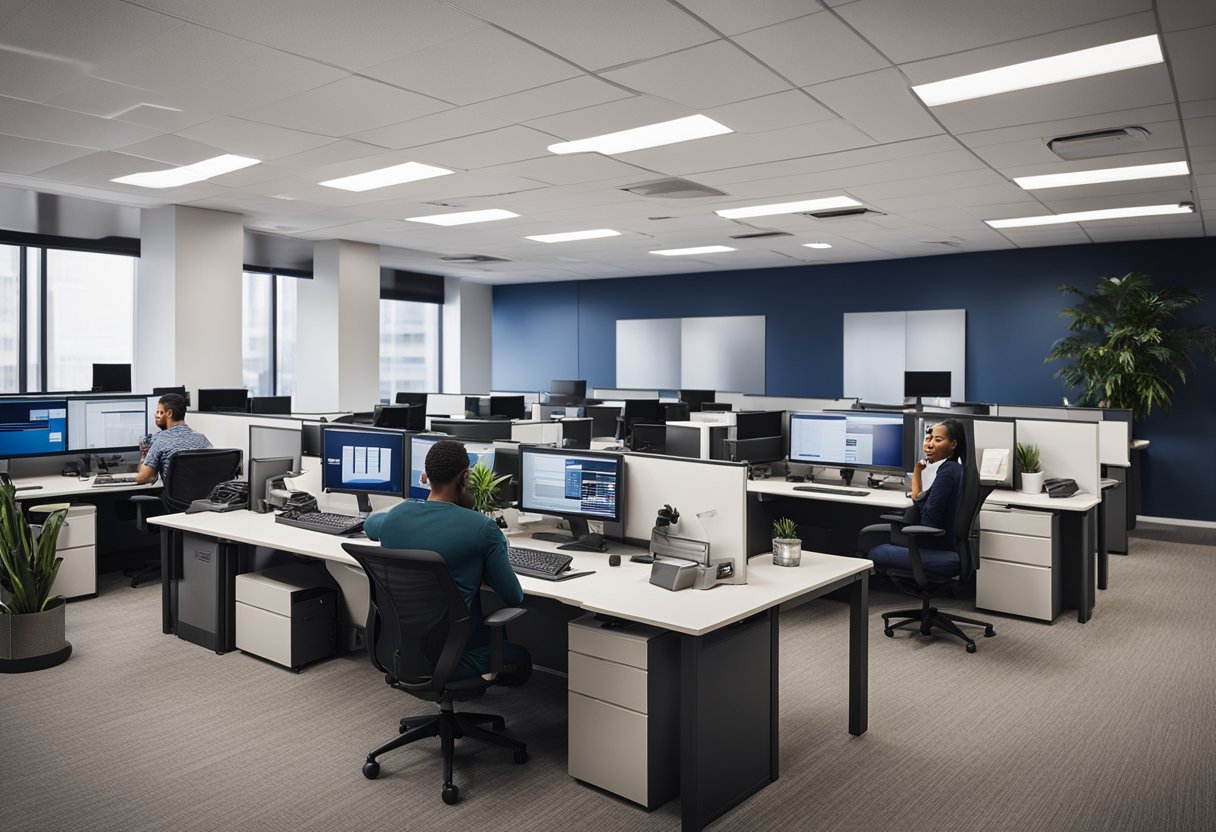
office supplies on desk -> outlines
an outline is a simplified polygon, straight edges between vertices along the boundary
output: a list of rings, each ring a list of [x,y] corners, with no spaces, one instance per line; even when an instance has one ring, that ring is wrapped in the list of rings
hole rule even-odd
[[[348,515],[326,512],[313,511],[309,512],[287,511],[275,516],[275,522],[295,527],[328,534],[342,535],[355,533],[361,531],[365,517],[361,515]]]
[[[1061,498],[1073,496],[1080,490],[1076,480],[1069,478],[1049,478],[1044,481],[1044,489],[1050,498]]]
[[[569,569],[573,560],[572,556],[557,553],[513,547],[509,547],[508,552],[508,559],[512,568],[516,573],[546,579],[552,579]]]
[[[850,496],[868,496],[869,492],[865,490],[853,489],[827,486],[811,485],[797,485],[792,489],[796,491],[812,492],[843,495]]]
[[[196,513],[205,511],[222,512],[244,509],[249,506],[249,483],[234,480],[217,484],[212,490],[208,498],[204,499],[193,500],[186,509],[186,513]]]
[[[127,486],[135,484],[135,474],[99,474],[94,479],[92,484],[94,487],[117,486]]]

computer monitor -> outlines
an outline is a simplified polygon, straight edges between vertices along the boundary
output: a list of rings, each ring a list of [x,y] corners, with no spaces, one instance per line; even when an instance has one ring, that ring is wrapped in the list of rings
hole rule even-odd
[[[617,418],[622,414],[622,407],[617,405],[587,405],[584,409],[585,414],[593,420],[592,431],[594,437],[613,437],[616,432]]]
[[[406,404],[426,406],[428,397],[428,393],[420,393],[414,392],[400,391],[395,394],[395,404]]]
[[[908,467],[905,455],[905,414],[898,412],[852,411],[808,411],[790,413],[788,457],[790,461],[825,467],[901,473]]]
[[[496,476],[507,476],[500,487],[500,495],[503,501],[513,505],[517,503],[519,498],[519,482],[520,476],[519,443],[511,441],[496,441],[494,444],[493,471]]]
[[[407,496],[412,499],[426,500],[430,493],[430,485],[422,480],[425,469],[425,458],[431,447],[438,442],[455,437],[433,434],[411,435],[409,444],[410,462],[408,489]],[[462,442],[469,456],[470,468],[476,467],[479,462],[484,461],[487,466],[493,469],[495,464],[495,445],[490,443],[472,442]]]
[[[951,394],[951,371],[905,371],[904,376],[904,398],[949,398]]]
[[[132,391],[131,376],[131,364],[93,363],[92,368],[92,392],[128,392]]]
[[[247,411],[248,390],[244,388],[200,388],[197,412],[228,412],[243,413]]]
[[[691,410],[695,412],[702,410],[704,403],[714,403],[716,396],[716,391],[712,390],[696,389],[681,389],[679,392],[679,400],[689,404]]]
[[[745,440],[776,436],[783,436],[784,411],[740,411],[736,416],[735,432],[737,440]]]
[[[373,412],[372,425],[378,427],[402,429],[418,432],[425,428],[425,416],[422,406],[418,405],[403,404],[401,405],[376,405]]]
[[[632,432],[633,426],[638,423],[653,424],[663,424],[662,414],[659,399],[630,399],[625,401],[622,410],[622,432],[617,438],[627,442]]]
[[[490,416],[488,398],[479,396],[464,396],[464,415],[468,418],[483,418]]]
[[[691,406],[685,402],[677,402],[673,403],[661,403],[661,409],[664,422],[675,421],[689,421],[691,412]]]
[[[263,459],[254,457],[250,459],[249,470],[249,501],[250,509],[256,513],[265,513],[270,510],[265,501],[266,493],[266,483],[270,480],[298,470],[293,464],[292,457],[275,457]]]
[[[522,394],[517,396],[490,396],[490,415],[504,417],[511,419],[526,419],[525,398]]]
[[[520,510],[558,516],[569,520],[572,536],[543,532],[532,535],[538,539],[565,543],[559,548],[577,551],[604,552],[605,546],[602,534],[590,535],[588,521],[601,521],[605,523],[622,523],[624,512],[624,464],[622,455],[608,453],[522,446],[520,450]]]
[[[301,471],[303,449],[303,432],[300,428],[260,425],[249,425],[248,447],[250,459],[265,459],[286,457],[292,460],[292,471]]]
[[[465,440],[484,443],[502,439],[510,439],[512,426],[510,420],[449,419],[433,418],[430,424],[430,430],[447,434],[453,437]]]
[[[67,400],[68,414],[68,450],[75,452],[124,451],[136,449],[149,431],[149,400],[143,396],[76,398]]]
[[[783,429],[784,411],[742,411],[736,414],[735,437],[726,441],[725,448],[727,459],[738,462],[746,462],[752,465],[763,465],[784,459],[786,455],[786,443]]]
[[[69,451],[68,412],[67,399],[36,398],[32,399],[10,399],[0,400],[0,459],[57,454]]]
[[[628,447],[633,451],[642,453],[665,454],[666,450],[667,426],[662,424],[636,423],[631,429]]]
[[[549,402],[553,404],[582,404],[586,398],[586,388],[587,384],[585,380],[552,380],[550,385]]]
[[[592,418],[567,418],[560,421],[562,436],[562,447],[569,449],[575,449],[590,450],[592,435]]]
[[[325,427],[322,431],[322,487],[325,492],[354,494],[358,498],[359,512],[371,512],[369,495],[376,494],[401,497],[404,493],[406,436],[403,432],[368,428]]]
[[[310,423],[306,422],[301,424],[302,455],[305,456],[319,458],[322,454],[321,432],[324,425],[316,423]]]
[[[719,403],[717,402],[710,401],[702,403],[701,410],[703,412],[728,412],[733,411],[733,405],[728,402]]]
[[[157,400],[164,395],[174,394],[182,396],[188,407],[191,403],[191,398],[189,392],[185,386],[173,386],[171,387],[156,387],[152,388],[152,397]]]
[[[248,398],[248,412],[253,414],[276,415],[290,415],[292,411],[292,396],[259,396]]]

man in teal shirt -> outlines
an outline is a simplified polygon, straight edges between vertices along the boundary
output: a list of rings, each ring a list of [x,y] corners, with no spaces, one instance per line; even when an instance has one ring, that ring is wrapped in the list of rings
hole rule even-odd
[[[454,440],[442,440],[431,447],[425,459],[425,475],[432,491],[426,502],[404,501],[388,511],[375,513],[365,520],[364,531],[369,539],[378,540],[386,547],[435,551],[442,557],[472,615],[472,627],[467,648],[456,672],[457,679],[490,673],[490,649],[488,628],[484,624],[479,591],[483,582],[489,585],[507,605],[518,606],[524,598],[519,581],[508,563],[506,540],[502,532],[492,520],[475,510],[468,490],[469,458],[464,445]],[[519,645],[504,641],[502,663],[515,669],[498,674],[498,684],[520,686],[531,674],[531,659],[527,650]]]

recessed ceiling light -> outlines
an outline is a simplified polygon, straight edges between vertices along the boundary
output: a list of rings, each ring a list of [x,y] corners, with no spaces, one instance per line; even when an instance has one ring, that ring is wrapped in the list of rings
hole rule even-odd
[[[1129,69],[1163,62],[1160,43],[1156,34],[1012,65],[911,87],[927,106],[934,106]]]
[[[802,246],[815,249],[828,249],[833,248],[831,244],[819,242],[804,243]]]
[[[323,186],[356,192],[360,192],[393,185],[451,174],[451,170],[416,162],[409,162],[401,164],[318,183]]]
[[[832,197],[775,204],[761,205],[729,209],[715,210],[716,214],[724,218],[734,219],[796,213],[808,211],[825,210],[861,206],[860,202],[845,196]]]
[[[595,152],[610,155],[733,132],[730,128],[706,116],[700,114],[692,116],[573,141],[557,143],[547,147],[549,151],[556,154],[565,154],[585,152]]]
[[[737,250],[731,247],[717,245],[709,246],[649,251],[649,253],[658,255],[669,256],[675,256],[718,253],[734,251]]]
[[[235,155],[225,154],[188,165],[170,169],[137,173],[113,179],[112,182],[150,188],[164,188],[175,187],[200,181],[258,164],[260,160]]]
[[[1190,173],[1187,161],[1143,165],[1022,177],[1016,177],[1012,180],[1025,190],[1032,190],[1081,185],[1183,175]]]
[[[1118,208],[1050,215],[984,221],[993,228],[1012,228],[1133,217],[1191,213],[1194,206],[1189,203]]]
[[[426,223],[443,226],[451,226],[505,219],[519,216],[518,214],[502,209],[486,209],[480,210],[416,217],[404,218],[408,221]]]
[[[525,239],[546,243],[552,243],[618,236],[622,233],[611,229],[593,229],[593,230],[526,236]]]

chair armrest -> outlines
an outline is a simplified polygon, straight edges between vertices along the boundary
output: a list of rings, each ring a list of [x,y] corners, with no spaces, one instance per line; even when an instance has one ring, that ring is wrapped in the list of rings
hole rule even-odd
[[[494,628],[500,628],[506,624],[524,614],[527,610],[523,608],[515,607],[507,607],[496,610],[485,617],[485,622],[487,626]]]
[[[886,514],[880,515],[880,519],[901,525],[905,522],[903,516],[903,515]]]
[[[864,535],[868,533],[880,533],[889,532],[891,529],[891,524],[887,523],[883,523],[879,524],[873,524],[865,526],[860,530],[859,535]]]
[[[149,528],[147,522],[148,518],[164,513],[162,499],[158,496],[137,494],[129,497],[129,502],[135,507],[136,515],[135,521],[137,530],[144,534],[154,534],[154,530]]]
[[[910,525],[902,527],[899,531],[905,535],[912,537],[924,537],[945,535],[945,530],[938,528],[919,525]]]
[[[491,640],[491,671],[495,676],[503,671],[503,644],[505,637],[505,625],[525,613],[526,609],[515,607],[507,607],[495,611],[486,616],[485,623],[490,628]]]

